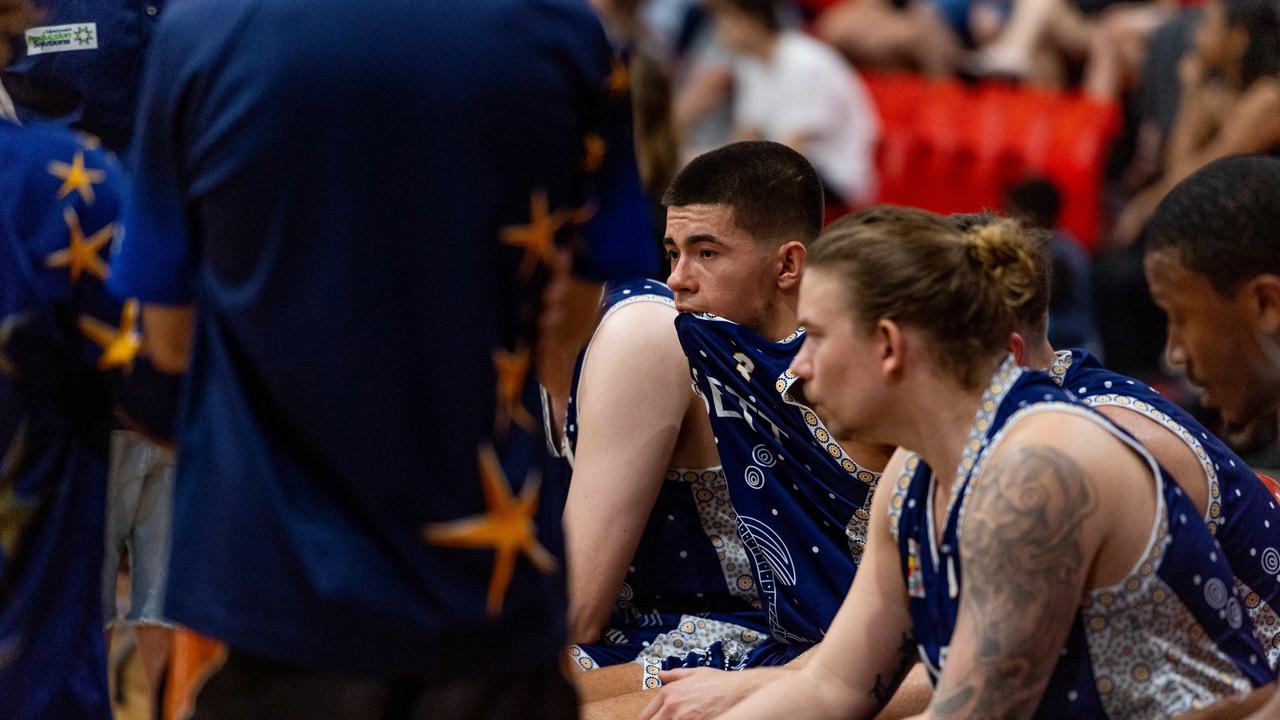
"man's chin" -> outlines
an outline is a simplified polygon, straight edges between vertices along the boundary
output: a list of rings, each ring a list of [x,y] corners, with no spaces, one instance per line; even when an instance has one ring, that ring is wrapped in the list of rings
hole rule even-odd
[[[1251,425],[1268,414],[1274,412],[1276,408],[1274,404],[1261,402],[1259,398],[1247,396],[1235,399],[1225,399],[1206,388],[1200,402],[1203,406],[1217,410],[1228,433],[1235,432]]]

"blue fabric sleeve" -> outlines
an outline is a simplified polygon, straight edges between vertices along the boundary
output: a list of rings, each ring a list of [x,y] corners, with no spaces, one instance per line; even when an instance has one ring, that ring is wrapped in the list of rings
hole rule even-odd
[[[172,33],[158,32],[148,54],[140,98],[130,169],[130,183],[122,216],[123,233],[115,245],[109,289],[119,297],[133,297],[145,302],[164,304],[187,304],[193,301],[194,254],[190,245],[176,131],[183,92],[182,71],[186,64]]]
[[[603,140],[604,154],[597,167],[587,172],[588,201],[595,211],[582,230],[584,247],[575,264],[575,273],[587,279],[606,281],[651,276],[657,268],[649,204],[641,185],[634,147],[630,98],[630,86],[625,64],[612,53],[602,30],[598,24],[591,39],[596,44],[592,56],[595,65],[586,77],[599,79],[589,96],[595,107],[588,110],[598,124],[598,136]]]

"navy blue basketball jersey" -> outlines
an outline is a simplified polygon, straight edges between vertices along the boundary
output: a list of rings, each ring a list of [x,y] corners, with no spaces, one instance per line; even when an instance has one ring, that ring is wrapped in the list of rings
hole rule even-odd
[[[870,502],[879,474],[858,465],[833,438],[818,416],[791,393],[795,379],[787,370],[804,340],[801,330],[778,342],[766,340],[752,330],[714,316],[682,314],[675,321],[680,340],[689,361],[694,388],[706,404],[732,503],[774,639],[801,649],[821,640],[852,581],[865,544]]]
[[[1224,553],[1200,519],[1192,503],[1141,446],[1057,385],[1044,373],[1019,369],[1010,356],[993,377],[982,398],[956,477],[941,537],[935,538],[931,516],[934,473],[920,457],[912,456],[892,490],[888,520],[899,547],[914,631],[920,654],[935,683],[945,666],[963,592],[960,521],[969,491],[1006,429],[1028,414],[1051,411],[1077,414],[1101,425],[1141,456],[1152,470],[1157,503],[1147,551],[1128,576],[1112,586],[1091,590],[1080,608],[1036,713],[1035,718],[1165,718],[1269,682],[1275,677],[1245,609]]]
[[[1156,422],[1177,436],[1197,457],[1208,485],[1209,504],[1204,515],[1205,522],[1225,552],[1235,576],[1238,589],[1273,668],[1280,659],[1280,618],[1275,609],[1280,596],[1280,511],[1270,490],[1239,457],[1184,410],[1144,383],[1107,369],[1084,349],[1057,352],[1057,360],[1050,370],[1051,377],[1087,405],[1122,407],[1138,413]]]
[[[620,592],[612,616],[600,642],[570,647],[570,657],[582,670],[637,660],[646,667],[646,681],[654,680],[663,660],[718,643],[726,645],[725,654],[734,659],[757,656],[753,652],[769,637],[746,550],[737,528],[737,519],[730,504],[725,476],[722,468],[672,468],[668,470]],[[646,302],[675,306],[669,287],[650,278],[610,283],[603,294],[601,324],[629,305]],[[559,448],[548,427],[548,441],[566,476],[570,475],[579,432],[577,412],[578,385],[583,365],[591,348],[589,344],[579,357]]]

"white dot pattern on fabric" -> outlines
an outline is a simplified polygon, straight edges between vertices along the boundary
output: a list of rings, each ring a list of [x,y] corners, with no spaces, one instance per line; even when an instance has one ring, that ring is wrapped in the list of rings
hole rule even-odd
[[[1223,696],[1246,692],[1252,684],[1220,649],[1177,594],[1158,575],[1159,560],[1169,543],[1167,520],[1162,520],[1151,550],[1139,571],[1114,588],[1092,592],[1081,612],[1098,696],[1109,717],[1151,717],[1178,714]],[[1215,602],[1229,623],[1232,618],[1231,603],[1236,602],[1221,579],[1214,577],[1203,583],[1203,595],[1212,608]],[[1200,587],[1202,578],[1197,575],[1192,580]]]
[[[767,640],[767,635],[751,629],[731,623],[686,615],[681,617],[677,629],[659,635],[645,647],[644,653],[634,661],[643,668],[642,687],[647,690],[655,689],[663,685],[658,677],[662,662],[671,655],[685,656],[690,653],[704,653],[710,645],[720,641],[725,657],[726,669],[736,669],[744,666],[750,652]]]
[[[737,517],[730,499],[727,480],[721,468],[699,471],[668,471],[668,479],[681,478],[689,481],[704,533],[709,537],[713,546],[730,594],[747,602],[754,607],[760,608],[760,601],[746,548],[738,531]]]

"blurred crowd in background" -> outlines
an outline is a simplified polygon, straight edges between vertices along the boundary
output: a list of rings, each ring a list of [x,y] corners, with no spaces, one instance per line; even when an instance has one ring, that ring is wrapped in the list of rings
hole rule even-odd
[[[1055,288],[1050,336],[1055,346],[1084,346],[1104,356],[1111,368],[1146,378],[1203,414],[1179,372],[1163,363],[1164,320],[1147,295],[1141,264],[1144,225],[1160,199],[1174,184],[1212,160],[1232,154],[1280,152],[1280,3],[1270,0],[1147,1],[1083,0],[592,0],[616,48],[630,67],[640,168],[657,214],[659,195],[685,160],[736,139],[767,139],[785,143],[804,153],[821,173],[828,195],[828,219],[877,201],[951,212],[1002,210],[1054,231]],[[1280,465],[1274,421],[1263,427],[1221,428],[1251,463],[1262,468]]]

